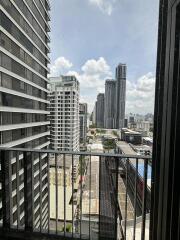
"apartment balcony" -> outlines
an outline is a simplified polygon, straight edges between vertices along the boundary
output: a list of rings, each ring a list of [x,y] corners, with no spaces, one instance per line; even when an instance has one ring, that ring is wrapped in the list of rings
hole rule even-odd
[[[149,239],[149,230],[151,187],[151,171],[150,160],[148,157],[136,155],[137,156],[104,153],[84,152],[62,152],[44,149],[43,150],[6,148],[0,148],[1,171],[0,200],[0,239],[119,239],[138,239]]]

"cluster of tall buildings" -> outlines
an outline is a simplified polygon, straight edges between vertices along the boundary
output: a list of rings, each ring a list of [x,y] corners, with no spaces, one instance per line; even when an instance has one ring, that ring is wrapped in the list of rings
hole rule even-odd
[[[97,128],[116,129],[120,129],[124,127],[125,115],[125,111],[126,89],[126,71],[127,69],[126,64],[119,64],[116,69],[116,78],[115,80],[111,79],[106,80],[105,85],[105,94],[103,93],[99,93],[97,97],[97,101],[96,101],[92,115],[92,120],[94,124],[95,124]]]

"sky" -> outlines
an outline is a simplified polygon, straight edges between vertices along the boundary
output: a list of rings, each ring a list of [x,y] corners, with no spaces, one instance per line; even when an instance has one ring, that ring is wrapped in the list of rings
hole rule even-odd
[[[127,69],[126,104],[126,113],[137,113],[144,114],[149,112],[153,114],[154,102],[155,72],[156,64],[157,40],[159,0],[61,0],[51,0],[51,34],[50,32],[51,40],[51,51],[50,56],[51,60],[50,69],[51,71],[50,76],[56,76],[70,74],[76,76],[80,83],[80,98],[81,102],[88,102],[89,113],[92,111],[98,93],[105,91],[105,79],[115,79],[115,68],[120,63],[127,63]]]

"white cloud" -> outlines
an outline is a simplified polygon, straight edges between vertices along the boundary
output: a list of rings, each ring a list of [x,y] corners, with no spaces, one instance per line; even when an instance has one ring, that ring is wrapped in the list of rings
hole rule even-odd
[[[81,73],[76,72],[74,71],[70,71],[66,73],[70,75],[75,75],[78,79],[80,83],[81,90],[82,92],[85,90],[91,89],[91,91],[95,91],[100,92],[102,89],[104,92],[104,84],[106,79],[108,78],[112,78],[112,73],[109,66],[106,61],[103,57],[101,57],[97,60],[93,59],[87,61],[81,68]]]
[[[113,6],[116,1],[117,0],[89,0],[90,3],[97,6],[103,13],[105,13],[110,16],[111,15],[113,10]]]
[[[131,113],[129,112],[138,113],[142,113],[152,112],[153,114],[154,104],[155,82],[155,78],[152,73],[149,73],[139,78],[136,83],[131,83],[131,82],[127,80],[126,103],[126,113]]]
[[[73,65],[69,60],[63,57],[58,57],[54,62],[50,69],[51,70],[50,74],[51,78],[53,76],[59,76],[60,74],[67,75],[75,75],[80,83],[80,88],[82,101],[84,101],[88,103],[89,109],[91,111],[93,107],[93,105],[96,99],[97,93],[102,92],[104,92],[104,88],[105,80],[109,78],[112,78],[112,73],[110,67],[106,61],[102,56],[98,59],[93,59],[87,60],[81,68],[81,71],[79,72],[71,70],[70,69]]]
[[[105,79],[111,79],[113,76],[111,69],[106,61],[102,56],[98,59],[91,59],[86,61],[79,72],[69,69],[74,65],[70,61],[63,57],[59,57],[59,58],[55,60],[51,68],[51,76],[58,76],[63,73],[65,75],[75,75],[80,83],[80,98],[82,102],[87,102],[89,111],[91,112],[94,106],[94,102],[96,101],[97,94],[100,92],[104,92],[105,88]],[[153,112],[154,106],[154,100],[155,78],[152,73],[148,73],[141,77],[135,82],[131,82],[127,80],[126,89],[126,114],[131,112],[136,113],[142,113]]]
[[[107,63],[105,59],[102,57],[98,58],[100,59],[94,60],[96,59],[91,59],[85,62],[85,63],[81,68],[81,72],[79,73],[75,71],[69,71],[68,70],[67,75],[75,75],[79,81],[80,83],[80,94],[82,101],[87,102],[88,104],[88,108],[90,112],[92,111],[94,104],[96,100],[97,93],[102,92],[104,92],[105,80],[109,78],[112,78],[112,73],[110,67]]]
[[[59,76],[61,73],[61,75],[65,73],[64,72],[71,68],[73,65],[70,61],[63,57],[59,57],[59,59],[58,57],[50,67],[50,76]]]

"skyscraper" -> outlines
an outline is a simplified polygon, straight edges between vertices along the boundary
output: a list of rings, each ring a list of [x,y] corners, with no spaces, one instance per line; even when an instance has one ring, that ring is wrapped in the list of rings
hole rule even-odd
[[[80,125],[80,143],[86,144],[87,132],[87,103],[80,103],[79,107],[79,111]]]
[[[121,63],[117,66],[116,71],[116,128],[119,129],[123,128],[124,126],[125,112],[125,108],[126,90],[126,64],[121,64]]]
[[[51,9],[47,0],[41,1],[19,1],[1,0],[0,3],[0,147],[7,147],[36,148],[47,148],[49,144],[47,137],[49,134],[47,116],[48,113],[47,108],[48,101],[47,100],[47,75],[49,71],[47,66],[49,59],[47,55],[49,52],[49,45],[48,47],[49,38],[48,33],[50,29],[48,22],[50,20],[48,11]],[[27,221],[32,221],[32,226],[37,229],[40,225],[40,220],[42,228],[46,228],[48,223],[47,209],[48,199],[47,193],[48,189],[47,180],[47,153],[40,158],[35,154],[31,155],[30,163],[25,162],[22,154],[18,156],[11,155],[5,156],[8,163],[6,177],[7,186],[10,190],[10,193],[6,200],[9,211],[9,220],[12,225],[18,222],[20,226],[24,226],[24,184],[23,186],[24,173],[23,168],[25,163],[28,170],[33,173],[34,189],[28,187],[28,191],[33,191],[34,201],[32,204],[34,207],[34,215]],[[44,171],[41,172],[40,165]],[[17,178],[19,187],[17,187]]]
[[[96,127],[99,128],[104,128],[104,93],[99,93],[97,97],[96,112]]]
[[[97,100],[94,105],[94,106],[92,114],[92,124],[95,125],[96,125],[96,112],[97,104]]]
[[[50,113],[51,129],[50,140],[52,149],[66,151],[79,151],[79,83],[75,76],[61,76],[57,77],[50,78]]]
[[[116,128],[115,121],[115,113],[116,109],[115,105],[116,97],[116,81],[114,80],[106,80],[105,87],[105,98],[104,103],[105,101],[104,110],[104,127],[108,129],[111,129]]]

